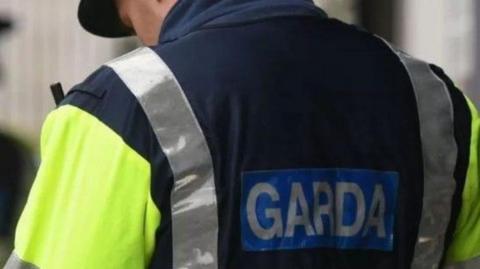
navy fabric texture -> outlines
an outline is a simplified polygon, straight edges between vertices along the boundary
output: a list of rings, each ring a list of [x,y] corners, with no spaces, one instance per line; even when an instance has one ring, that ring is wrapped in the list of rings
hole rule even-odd
[[[183,89],[203,130],[212,154],[219,211],[219,269],[295,269],[334,268],[408,269],[411,265],[421,215],[423,192],[423,164],[418,115],[415,96],[408,74],[397,56],[379,39],[368,33],[328,17],[309,0],[218,0],[212,1],[180,0],[167,18],[162,31],[160,44],[153,48],[172,70]],[[393,229],[393,246],[391,250],[341,249],[325,247],[259,251],[248,250],[242,245],[241,218],[242,174],[247,172],[285,170],[325,169],[382,171],[398,173],[397,204]],[[155,251],[150,268],[172,269],[170,194],[173,180],[172,172],[141,107],[133,95],[111,69],[102,67],[84,82],[73,89],[63,103],[76,106],[92,114],[116,132],[134,149],[152,164],[152,192],[154,200],[162,212],[162,222],[157,234]],[[469,132],[464,131],[469,120],[463,97],[442,74],[436,71],[448,84],[455,106],[457,141],[461,147],[456,176],[459,185],[463,186],[468,155]],[[461,203],[461,193],[457,190],[452,217],[456,216]],[[455,225],[452,221],[447,238],[451,237]]]
[[[268,0],[211,0],[207,1],[189,0],[179,0],[176,4],[165,20],[160,37],[161,44],[176,40],[207,25],[215,23],[224,22],[228,23],[250,21],[282,15],[291,15],[295,14],[304,15],[309,14],[314,15],[327,16],[321,9],[316,8],[311,0],[278,0],[274,1]]]
[[[242,22],[242,11],[227,15],[233,18],[230,25],[227,18],[216,18],[202,26],[193,27],[190,32],[172,41],[161,44],[154,49],[173,71],[186,94],[205,134],[213,155],[219,208],[220,233],[219,244],[219,268],[235,269],[240,268],[410,268],[421,212],[423,189],[423,170],[418,118],[415,97],[409,77],[399,59],[383,42],[370,34],[326,17],[320,12],[313,16],[310,8],[305,8],[303,17],[297,13],[256,17],[249,11]],[[265,251],[246,251],[242,243],[240,223],[242,172],[253,171],[310,168],[332,168],[361,169],[398,172],[400,176],[393,251],[359,250],[342,250],[329,248]],[[172,268],[162,255],[169,245],[158,245],[151,268]],[[255,10],[260,14],[266,10],[260,6]]]

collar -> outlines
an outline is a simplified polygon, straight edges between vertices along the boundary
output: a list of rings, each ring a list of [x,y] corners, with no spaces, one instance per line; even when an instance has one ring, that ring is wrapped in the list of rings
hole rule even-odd
[[[203,27],[213,27],[216,25],[245,22],[275,17],[294,16],[314,16],[327,17],[326,13],[322,10],[314,5],[313,0],[178,0],[166,18],[160,34],[160,44],[162,44],[174,41],[190,33]]]

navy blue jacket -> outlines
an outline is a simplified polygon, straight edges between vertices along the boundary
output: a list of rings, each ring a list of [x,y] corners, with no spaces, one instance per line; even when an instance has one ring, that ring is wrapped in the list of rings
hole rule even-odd
[[[428,122],[421,109],[423,100],[415,88],[420,87],[422,80],[416,80],[414,70],[421,67],[379,38],[358,28],[328,17],[309,0],[232,0],[214,1],[180,0],[165,20],[159,45],[151,48],[168,66],[182,90],[202,131],[212,158],[218,217],[218,269],[310,269],[317,268],[350,269],[355,268],[390,269],[424,268],[415,266],[421,237],[422,217],[425,213],[425,198],[432,194],[425,188],[425,159],[429,159],[422,125]],[[95,116],[115,131],[133,148],[152,164],[152,192],[155,203],[163,213],[162,222],[156,234],[156,246],[151,268],[171,269],[174,255],[172,224],[173,213],[171,198],[175,177],[166,152],[157,141],[154,129],[140,102],[111,68],[104,66],[71,91],[63,103],[80,107]],[[451,240],[461,205],[461,196],[468,166],[471,115],[465,98],[438,67],[426,65],[433,84],[438,85],[438,92],[445,90],[455,119],[451,126],[456,149],[454,170],[456,189],[452,188],[444,214],[448,220],[442,231],[439,256],[430,264],[434,266],[441,264]],[[202,222],[202,218],[190,220]]]

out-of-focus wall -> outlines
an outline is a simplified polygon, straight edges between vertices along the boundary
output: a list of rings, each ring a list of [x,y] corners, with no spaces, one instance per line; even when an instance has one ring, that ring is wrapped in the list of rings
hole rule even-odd
[[[348,23],[358,23],[358,4],[357,4],[359,0],[314,0],[315,3],[322,8],[328,13],[330,17],[336,18]]]
[[[480,107],[480,77],[479,73],[480,67],[480,1],[475,1],[475,24],[474,22],[475,28],[474,50],[475,52],[475,64],[473,68],[474,69],[473,74],[473,80],[470,89],[470,93],[472,97],[476,100],[478,107]]]
[[[397,3],[399,25],[397,41],[400,47],[413,56],[418,57],[443,67],[449,76],[462,88],[470,95],[475,95],[472,83],[476,74],[475,67],[475,45],[476,30],[479,26],[475,22],[476,16],[480,15],[475,12],[475,0],[399,0]]]
[[[77,21],[76,12],[78,1],[64,0],[0,0],[0,13],[14,20],[14,29],[0,39],[0,62],[2,77],[0,84],[0,127],[9,127],[36,138],[46,114],[55,107],[49,89],[49,84],[55,81],[61,81],[67,91],[73,85],[81,81],[101,64],[115,56],[120,41],[97,38],[83,31]]]

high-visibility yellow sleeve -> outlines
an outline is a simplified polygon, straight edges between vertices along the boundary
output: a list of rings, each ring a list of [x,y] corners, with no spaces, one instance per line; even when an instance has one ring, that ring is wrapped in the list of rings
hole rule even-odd
[[[455,232],[453,241],[447,253],[447,259],[449,263],[466,262],[480,257],[480,161],[479,163],[480,146],[479,142],[480,136],[480,120],[478,112],[473,104],[469,100],[469,105],[472,116],[472,129],[469,165],[468,171],[462,198],[462,206],[457,223],[457,229]]]
[[[50,114],[43,128],[41,144],[42,163],[17,229],[15,244],[15,258],[27,264],[31,264],[42,269],[117,269],[130,268],[135,269],[147,267],[154,248],[154,234],[160,222],[160,213],[150,197],[150,164],[124,142],[122,138],[96,118],[81,109],[68,105],[60,108]]]

